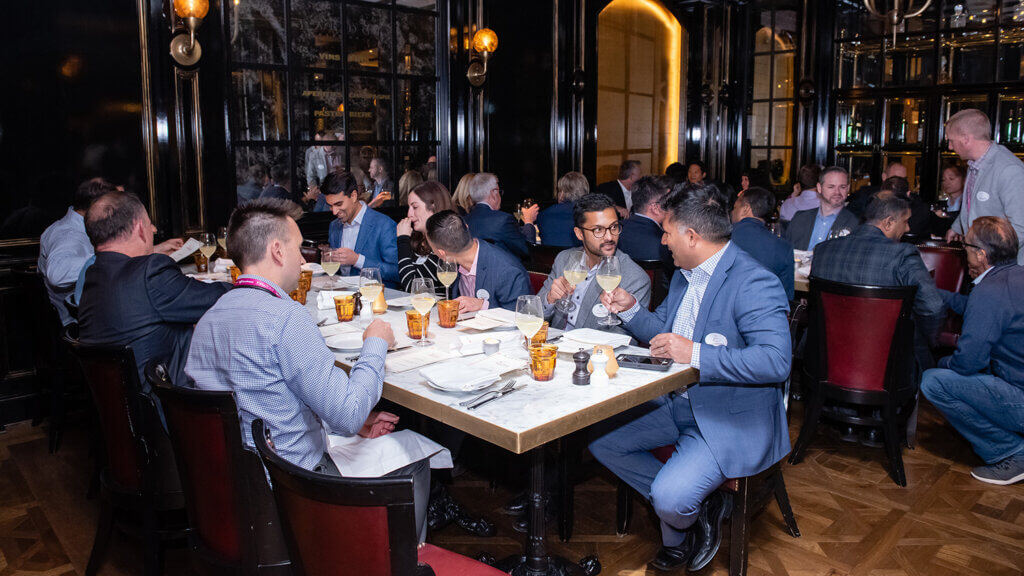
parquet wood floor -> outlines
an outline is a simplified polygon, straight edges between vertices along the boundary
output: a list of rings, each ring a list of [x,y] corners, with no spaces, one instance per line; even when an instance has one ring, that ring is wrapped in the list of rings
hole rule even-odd
[[[751,575],[805,576],[816,575],[886,576],[1005,575],[1024,574],[1024,485],[997,487],[979,483],[969,476],[970,467],[979,464],[966,442],[926,403],[921,409],[917,449],[904,451],[908,488],[898,488],[887,476],[883,450],[844,443],[823,427],[802,464],[784,468],[787,487],[803,537],[794,540],[784,530],[781,515],[773,502],[752,524],[749,571]],[[0,438],[0,576],[58,575],[82,573],[92,541],[97,502],[85,499],[88,458],[85,426],[72,426],[58,455],[50,456],[46,451],[45,426],[33,428],[26,423],[12,426]],[[548,528],[553,551],[573,559],[597,553],[607,576],[654,575],[646,566],[658,546],[657,523],[652,511],[637,495],[631,534],[619,538],[614,531],[616,479],[585,457],[576,491],[575,534],[569,543],[560,543],[553,522]],[[515,494],[527,462],[471,443],[464,450],[478,455],[468,472],[455,479],[451,491],[469,508],[494,520],[499,534],[490,540],[471,537],[452,526],[429,536],[433,543],[473,556],[483,551],[498,558],[522,550],[523,536],[511,530],[512,518],[500,514],[500,507]],[[112,543],[111,558],[100,574],[137,574],[140,558],[135,541],[116,537]],[[165,574],[188,574],[188,559],[183,548],[167,550]],[[704,574],[728,574],[728,539]],[[804,409],[797,403],[792,410],[791,435],[795,439]],[[493,485],[487,478],[494,473],[504,480]]]

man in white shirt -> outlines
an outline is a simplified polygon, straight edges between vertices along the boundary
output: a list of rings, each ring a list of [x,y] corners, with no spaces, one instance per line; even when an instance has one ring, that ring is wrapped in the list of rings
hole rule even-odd
[[[617,211],[621,218],[628,217],[633,207],[631,187],[642,177],[641,162],[634,160],[626,160],[621,164],[617,180],[603,183],[597,186],[594,192],[606,195],[614,202]]]
[[[820,166],[813,164],[801,166],[798,173],[798,179],[802,192],[798,195],[785,200],[779,210],[779,218],[788,223],[798,211],[818,208],[820,203],[817,192],[817,186],[821,170]]]

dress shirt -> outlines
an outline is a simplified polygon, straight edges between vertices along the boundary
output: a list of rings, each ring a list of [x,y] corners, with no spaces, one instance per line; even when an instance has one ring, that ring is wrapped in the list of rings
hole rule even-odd
[[[266,283],[275,295],[265,289],[236,287],[220,298],[196,324],[185,372],[200,390],[232,390],[237,404],[244,442],[252,448],[251,426],[253,419],[262,418],[270,429],[276,451],[288,461],[310,471],[318,464],[326,451],[326,431],[352,436],[358,432],[381,395],[387,344],[383,339],[373,337],[365,339],[360,356],[348,375],[335,364],[335,356],[327,346],[312,317],[303,306],[291,300],[283,289],[268,280],[254,276],[242,275]]]
[[[673,333],[681,335],[685,338],[692,340],[693,332],[705,292],[712,276],[726,250],[731,245],[731,241],[718,251],[692,270],[680,269],[680,272],[687,281],[688,286],[677,310],[672,327]],[[693,342],[691,356],[690,365],[699,370],[701,342]],[[640,309],[638,301],[628,310],[621,313],[620,317],[625,321],[630,321]]]
[[[801,192],[799,196],[787,199],[783,202],[779,210],[779,219],[788,221],[792,219],[796,212],[809,209],[818,208],[820,204],[820,200],[815,189],[809,189]]]
[[[977,285],[980,284],[983,279],[993,268],[994,267],[990,266],[977,277],[972,282],[973,285]]]
[[[959,212],[961,208],[962,201],[964,196],[963,193],[954,200],[947,200],[946,212]]]
[[[564,330],[574,330],[578,315],[581,311],[582,301],[593,282],[596,277],[597,270],[600,265],[600,262],[589,270],[585,280],[576,286],[570,298],[576,306],[573,310],[568,313],[566,317],[567,321]],[[545,298],[543,304],[545,317],[549,316],[554,305],[548,303]]]
[[[966,175],[963,197],[966,197],[965,206],[969,218],[970,216],[971,195],[981,167],[985,160],[992,154],[995,147],[993,142],[983,155],[976,160],[972,160],[968,161],[967,177]]]
[[[49,299],[57,310],[63,325],[66,326],[74,322],[63,301],[74,292],[75,285],[86,262],[95,255],[85,229],[83,216],[70,207],[66,214],[47,228],[40,238],[40,252],[37,263],[38,269],[43,276]]]
[[[807,250],[813,251],[816,245],[826,240],[833,225],[840,211],[838,210],[829,216],[823,216],[820,207],[815,218],[814,228],[808,245]]]
[[[459,282],[460,294],[467,297],[476,298],[476,279],[477,267],[479,260],[479,239],[474,254],[473,264],[470,270],[466,270],[463,266],[459,265]],[[485,300],[482,309],[488,309],[489,305],[489,300]]]
[[[620,180],[616,180],[622,190],[625,203],[625,207],[628,213],[632,211],[632,204],[631,190],[624,185]]]
[[[366,204],[360,200],[360,210],[350,223],[346,223],[342,222],[342,230],[341,247],[354,250],[356,245],[362,220],[367,208]],[[358,255],[355,267],[362,269],[366,258],[362,255]],[[343,266],[341,275],[346,276],[350,274],[352,266]]]

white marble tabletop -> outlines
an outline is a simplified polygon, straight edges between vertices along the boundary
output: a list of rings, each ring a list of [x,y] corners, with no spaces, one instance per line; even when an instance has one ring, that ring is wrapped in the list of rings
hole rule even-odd
[[[522,453],[696,381],[697,371],[684,365],[675,365],[666,373],[621,368],[606,386],[576,386],[571,383],[571,375],[575,368],[571,355],[575,350],[558,353],[554,377],[550,382],[534,381],[527,369],[507,373],[504,380],[514,377],[523,388],[474,410],[460,407],[458,403],[482,392],[462,393],[443,392],[428,385],[416,369],[399,373],[388,371],[385,375],[384,398],[517,453]],[[448,329],[437,327],[437,307],[432,310],[429,333],[434,344],[431,348],[441,354],[451,353],[460,336],[481,333],[474,330]],[[399,341],[407,336],[405,313],[409,308],[389,308],[387,313],[376,317],[389,321]],[[327,318],[328,326],[337,322],[334,309],[317,310],[315,293],[311,292],[305,305],[317,321]],[[502,345],[501,354],[527,362],[527,353],[521,346],[522,340],[517,338]],[[455,371],[483,357],[476,355],[442,360]],[[357,351],[335,351],[337,363],[346,368],[354,362],[349,360]],[[616,349],[616,353],[649,354],[644,348]],[[403,293],[389,289],[385,291],[385,297],[400,297]]]

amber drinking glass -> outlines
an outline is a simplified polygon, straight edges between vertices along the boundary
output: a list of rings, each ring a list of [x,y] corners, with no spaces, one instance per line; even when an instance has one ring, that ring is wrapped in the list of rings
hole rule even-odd
[[[241,275],[241,271],[239,267],[235,266],[230,266],[229,269],[230,274],[232,283],[235,283],[240,275]]]
[[[197,273],[204,273],[208,272],[209,258],[199,252],[195,252],[194,259]]]
[[[354,314],[356,297],[353,293],[346,295],[340,295],[334,297],[335,308],[339,322],[347,322],[352,320]]]
[[[312,276],[313,274],[312,270],[300,270],[300,277],[298,285],[300,289],[301,288],[307,291],[311,289]]]
[[[407,323],[410,338],[417,340],[425,339],[428,335],[429,322],[430,314],[421,314],[415,310],[406,311]]]
[[[550,381],[553,377],[557,354],[557,346],[553,345],[543,344],[529,347],[530,366],[533,379],[539,381]]]
[[[454,328],[458,322],[459,302],[455,300],[444,300],[437,303],[439,320],[438,322],[441,328]]]
[[[532,338],[528,338],[524,337],[525,346],[528,348],[530,347],[544,344],[547,340],[549,323],[545,321],[541,326],[541,328],[536,332]]]
[[[289,294],[292,299],[300,304],[305,305],[306,301],[307,290],[304,289],[300,286],[294,290]]]

